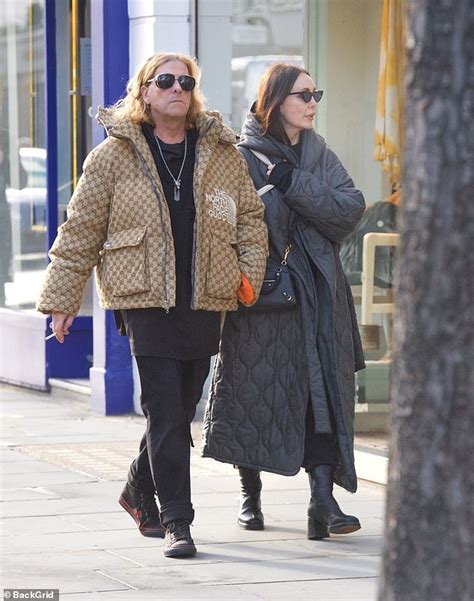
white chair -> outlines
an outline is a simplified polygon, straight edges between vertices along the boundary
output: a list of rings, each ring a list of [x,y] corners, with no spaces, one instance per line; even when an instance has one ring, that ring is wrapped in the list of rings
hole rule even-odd
[[[373,314],[382,314],[386,315],[395,313],[395,305],[392,290],[383,290],[375,286],[374,282],[375,260],[375,255],[376,247],[381,246],[398,246],[400,242],[400,234],[396,233],[378,233],[372,232],[365,234],[363,241],[362,269],[361,280],[361,317],[360,321],[361,325],[373,325],[374,321]]]

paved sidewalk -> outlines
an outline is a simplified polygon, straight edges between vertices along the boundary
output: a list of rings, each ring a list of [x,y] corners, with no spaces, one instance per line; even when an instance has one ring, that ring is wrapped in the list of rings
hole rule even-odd
[[[141,537],[132,520],[117,503],[129,465],[144,429],[144,419],[138,416],[103,417],[91,413],[85,401],[50,396],[11,387],[0,387],[2,416],[0,458],[1,482],[1,588],[60,588],[60,599],[117,601],[154,600],[286,600],[312,598],[321,601],[375,601],[382,540],[384,501],[384,487],[361,482],[358,493],[352,495],[337,487],[337,497],[344,510],[360,517],[363,528],[358,533],[310,542],[306,537],[306,514],[309,492],[304,471],[292,479],[264,473],[263,506],[267,529],[262,532],[242,531],[236,524],[238,480],[233,467],[199,457],[200,421],[192,425],[196,445],[192,457],[192,486],[196,517],[192,531],[198,550],[196,558],[179,560],[162,557],[162,540]]]

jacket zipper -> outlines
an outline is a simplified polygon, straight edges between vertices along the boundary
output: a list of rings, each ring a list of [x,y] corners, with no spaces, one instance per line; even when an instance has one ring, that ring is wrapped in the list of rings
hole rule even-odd
[[[197,180],[197,168],[199,161],[200,147],[202,144],[202,140],[214,123],[208,123],[206,129],[200,130],[195,150],[195,158],[193,174],[193,192],[194,203],[196,210],[196,215],[193,227],[193,238],[192,261],[191,269],[192,275],[191,282],[192,288],[191,309],[196,310],[196,300],[195,296],[196,292],[196,288],[195,284],[196,280],[195,274],[196,274],[197,225],[198,219],[198,206],[197,206],[199,194],[199,183]]]
[[[143,172],[149,181],[157,198],[160,215],[160,218],[164,234],[164,265],[167,265],[168,253],[168,239],[164,224],[163,211],[160,199],[160,195],[142,155],[131,139],[124,136],[118,135],[111,131],[112,132],[107,132],[110,136],[114,136],[118,139],[126,140],[132,147],[138,159]],[[164,294],[165,310],[167,314],[169,314],[170,308],[170,304],[168,296],[168,283],[167,272],[165,268],[164,273]]]
[[[200,143],[198,142],[195,149],[195,159],[193,173],[193,186],[194,194],[193,194],[195,209],[196,209],[193,227],[193,246],[192,250],[191,279],[192,292],[191,301],[191,309],[196,309],[196,300],[195,298],[196,288],[195,284],[196,280],[195,276],[196,272],[196,243],[197,233],[198,209],[197,205],[198,187],[196,182],[197,178],[196,174],[197,170],[196,168],[198,164],[199,150]]]
[[[153,181],[152,177],[141,153],[131,139],[125,136],[118,135],[114,132],[105,128],[108,135],[127,141],[131,145],[134,150],[144,173],[150,182],[157,198],[159,207],[161,223],[164,231],[165,231],[163,215],[163,210],[160,201],[160,195]],[[194,203],[196,208],[197,199],[199,190],[196,173],[196,166],[198,165],[199,151],[203,138],[211,128],[214,122],[207,124],[206,129],[199,132],[198,141],[196,145],[196,154],[194,166],[193,180],[194,196]],[[195,283],[196,261],[196,241],[198,213],[196,209],[196,217],[193,228],[192,274],[192,297],[191,308],[196,309],[195,295],[196,291]],[[166,313],[169,313],[170,305],[168,297],[168,280],[165,269],[164,275],[165,287],[165,307]],[[167,237],[165,232],[164,249],[164,264],[167,265],[168,246]]]

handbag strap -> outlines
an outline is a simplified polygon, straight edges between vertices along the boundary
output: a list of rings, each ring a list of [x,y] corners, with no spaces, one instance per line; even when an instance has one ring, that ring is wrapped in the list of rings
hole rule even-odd
[[[274,188],[275,186],[272,184],[268,184],[262,187],[257,190],[257,194],[261,197],[267,192]]]
[[[250,149],[251,151],[254,155],[268,166],[274,166],[274,165],[267,156],[260,152],[253,149]],[[267,192],[276,187],[272,184],[267,184],[257,190],[257,194],[261,197]]]
[[[297,218],[296,218],[291,228],[289,238],[285,248],[283,259],[281,259],[281,264],[286,266],[287,262],[287,258],[292,246],[292,241],[296,230],[297,224]],[[254,155],[268,166],[275,166],[266,155],[260,152],[253,149],[250,149]],[[267,184],[257,190],[257,193],[260,197],[267,192],[275,187],[273,184]]]
[[[287,264],[287,258],[292,246],[292,241],[296,230],[297,224],[297,218],[295,218],[295,219],[292,226],[290,231],[290,235],[286,246],[285,249],[283,258],[281,261],[282,266]]]
[[[263,162],[269,166],[274,166],[274,165],[266,155],[259,151],[253,150],[255,149],[250,149],[253,154]]]

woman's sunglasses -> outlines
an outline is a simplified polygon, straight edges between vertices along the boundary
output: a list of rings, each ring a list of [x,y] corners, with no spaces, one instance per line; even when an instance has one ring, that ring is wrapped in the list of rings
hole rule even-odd
[[[315,99],[314,100],[317,104],[321,99],[323,95],[323,90],[313,90],[315,91],[311,92],[308,90],[304,90],[302,91],[289,93],[288,95],[297,95],[301,97],[301,98],[305,103],[309,103],[311,99]]]
[[[179,83],[182,90],[189,92],[193,90],[196,84],[196,80],[191,76],[187,75],[182,75],[177,77],[173,74],[165,73],[164,74],[160,74],[151,79],[146,82],[148,83],[155,82],[156,86],[161,89],[168,89],[172,87],[177,79],[178,83]]]

